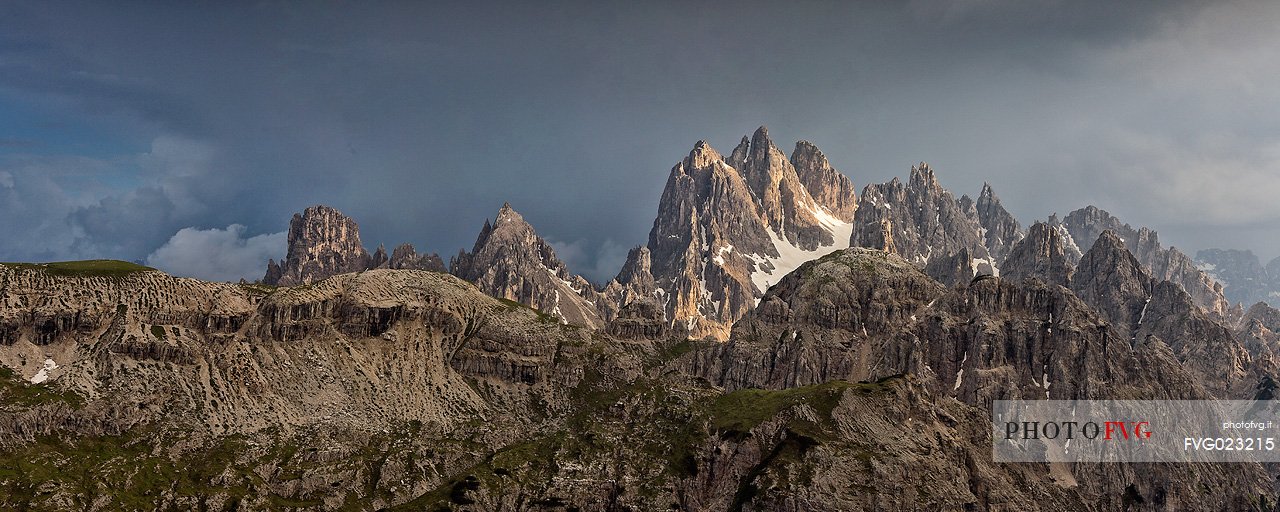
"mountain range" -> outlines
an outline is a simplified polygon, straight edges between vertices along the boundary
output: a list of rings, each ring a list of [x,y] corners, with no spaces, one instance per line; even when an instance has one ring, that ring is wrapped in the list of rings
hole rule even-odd
[[[978,275],[999,275],[1011,267],[1022,277],[1032,250],[1038,255],[1045,247],[1025,248],[1013,256],[1027,235],[1020,222],[1003,207],[992,186],[984,183],[976,201],[965,194],[958,198],[939,184],[934,169],[924,162],[911,168],[908,180],[866,185],[859,196],[850,178],[832,167],[821,150],[805,140],[797,142],[789,157],[776,147],[762,126],[725,156],[702,140],[671,169],[647,243],[631,250],[617,277],[599,286],[574,273],[510,204],[503,204],[492,224],[486,219],[473,248],[451,258],[448,272],[475,284],[484,292],[547,312],[571,324],[600,329],[632,300],[653,300],[662,307],[666,328],[695,339],[727,340],[733,324],[755,308],[769,287],[804,262],[847,247],[881,248],[908,260],[945,285],[963,284]],[[1061,236],[1060,285],[1104,231],[1113,231],[1152,277],[1179,285],[1198,306],[1230,323],[1241,319],[1245,308],[1268,297],[1270,280],[1251,252],[1202,250],[1198,262],[1172,247],[1164,248],[1150,228],[1134,228],[1095,206],[1086,206],[1060,219],[1054,214],[1041,222]],[[270,285],[305,284],[343,273],[380,268],[416,268],[445,272],[442,260],[435,254],[419,257],[410,244],[401,245],[389,259],[381,247],[371,257],[361,243],[356,222],[330,207],[315,206],[295,216],[290,226],[288,254],[279,265],[270,261],[263,282]],[[1242,285],[1224,287],[1223,273]],[[1047,243],[1047,233],[1037,233],[1037,243]]]
[[[1280,309],[1234,300],[1248,278],[1271,281],[1239,253],[1200,254],[1200,263],[1093,206],[1023,225],[1005,209],[989,183],[973,198],[943,189],[932,166],[920,162],[904,180],[856,187],[805,140],[784,154],[761,127],[725,155],[701,141],[670,170],[648,241],[632,250],[614,280],[594,284],[574,273],[509,203],[482,224],[474,246],[445,261],[407,245],[367,252],[355,221],[329,206],[312,206],[292,218],[285,257],[268,263],[261,283],[211,283],[111,261],[0,265],[0,509],[442,510],[1274,510],[1280,468],[1262,464],[1001,464],[992,461],[991,403],[1007,399],[1274,399],[1280,346]]]

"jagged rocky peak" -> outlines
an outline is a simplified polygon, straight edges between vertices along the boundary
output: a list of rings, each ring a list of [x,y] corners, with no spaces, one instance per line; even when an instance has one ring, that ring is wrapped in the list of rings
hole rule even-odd
[[[293,215],[288,234],[288,250],[286,258],[277,266],[273,261],[269,262],[264,282],[274,285],[295,285],[315,282],[337,274],[360,271],[371,267],[372,258],[362,244],[357,223],[334,208],[322,205],[307,207],[302,213]]]
[[[802,140],[796,143],[790,159],[796,170],[800,180],[815,202],[833,216],[845,222],[851,222],[857,208],[857,191],[852,181],[845,175],[832,167],[823,153],[813,143]]]
[[[1279,363],[1280,355],[1280,311],[1270,306],[1265,302],[1257,302],[1243,314],[1236,331],[1238,337],[1244,346],[1256,360],[1268,359],[1273,365]]]
[[[379,244],[372,257],[370,264],[371,268],[387,268],[389,260],[389,257],[383,244]]]
[[[1004,277],[1009,279],[1020,280],[1033,277],[1052,284],[1069,286],[1074,270],[1073,264],[1068,252],[1068,247],[1061,231],[1047,223],[1037,222],[1029,228],[1025,237],[1014,244],[1001,267]]]
[[[951,257],[966,248],[975,265],[985,265],[991,274],[999,275],[998,265],[989,254],[976,210],[957,199],[939,184],[934,170],[925,162],[911,168],[910,178],[906,184],[895,178],[886,183],[869,185],[864,188],[854,219],[851,244],[859,247],[884,248],[889,238],[900,256],[923,267],[934,257]],[[891,229],[891,237],[885,235],[885,227]]]
[[[620,285],[626,288],[636,295],[641,296],[651,296],[657,288],[652,272],[651,253],[649,247],[641,246],[630,250],[624,263],[615,280]],[[618,304],[625,305],[630,300],[623,300]]]
[[[1082,258],[1071,280],[1071,290],[1123,332],[1132,332],[1141,320],[1146,304],[1151,297],[1154,282],[1143,266],[1126,247],[1123,240],[1113,230],[1104,230]]]
[[[687,168],[692,169],[704,169],[717,163],[723,161],[723,157],[705,140],[699,140],[691,151],[685,162]]]
[[[445,271],[443,260],[435,253],[418,255],[411,244],[401,244],[389,257],[384,246],[380,244],[373,255],[368,254],[362,244],[357,223],[334,208],[317,204],[293,216],[290,225],[287,257],[278,263],[273,259],[269,260],[263,283],[287,286],[317,282],[334,275],[380,268]]]
[[[455,275],[473,283],[482,291],[493,296],[518,302],[555,316],[568,323],[594,328],[603,326],[603,320],[595,305],[602,296],[579,276],[571,275],[563,262],[557,258],[551,245],[537,235],[532,226],[508,204],[504,203],[492,225],[486,220],[471,252],[462,252],[450,262],[450,271]]]
[[[1072,266],[1076,265],[1080,260],[1083,255],[1083,251],[1077,243],[1065,225],[1055,212],[1048,219],[1046,223],[1057,232],[1060,236],[1064,245],[1064,249],[1068,260]]]
[[[1195,265],[1191,258],[1172,247],[1166,249],[1161,246],[1156,232],[1145,227],[1135,229],[1105,211],[1091,205],[1073,212],[1064,219],[1063,224],[1076,242],[1094,240],[1104,231],[1111,229],[1154,279],[1170,281],[1182,287],[1198,305],[1213,314],[1225,317],[1229,314],[1230,304],[1223,294],[1223,288]]]
[[[801,181],[796,169],[783,153],[772,143],[766,127],[761,126],[752,134],[745,160],[735,160],[742,153],[735,150],[729,164],[740,171],[750,191],[760,217],[771,231],[792,245],[812,251],[818,247],[831,245],[835,242],[830,228],[842,222],[815,201]]]
[[[982,190],[975,205],[976,212],[981,226],[984,230],[984,240],[988,251],[997,263],[1002,264],[1009,254],[1013,246],[1024,237],[1020,224],[1002,205],[990,184],[984,182]]]
[[[857,204],[856,198],[839,196],[853,186],[828,164],[819,150],[806,143],[798,145],[807,181],[803,181],[795,166],[772,142],[763,126],[724,157],[703,140],[696,144],[691,152],[671,170],[647,244],[654,283],[652,295],[661,305],[670,326],[696,338],[726,339],[731,325],[753,307],[765,290],[803,262],[846,246],[852,224],[846,220]],[[620,291],[627,279],[620,274],[617,287],[606,287]]]
[[[437,253],[423,254],[418,254],[412,244],[404,243],[394,249],[387,263],[387,267],[392,269],[423,270],[438,272],[446,272],[443,260]]]

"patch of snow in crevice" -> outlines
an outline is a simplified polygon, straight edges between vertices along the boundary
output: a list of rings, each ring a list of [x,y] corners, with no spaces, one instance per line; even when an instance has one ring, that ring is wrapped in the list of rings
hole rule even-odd
[[[33,384],[40,384],[46,382],[49,377],[49,372],[56,370],[59,366],[54,360],[47,358],[44,362],[42,368],[29,380]]]
[[[972,274],[976,276],[978,274],[980,265],[985,264],[989,266],[992,270],[992,274],[995,278],[1000,276],[1000,272],[993,259],[983,258],[973,258],[970,263]]]
[[[957,392],[962,383],[965,362],[967,362],[967,352],[966,352],[960,364],[959,370],[957,372],[955,382],[952,390]]]
[[[1045,392],[1046,399],[1050,398],[1049,397],[1049,392],[1050,382],[1048,378],[1047,365],[1042,366],[1042,379]]]
[[[753,254],[747,257],[755,263],[756,270],[750,276],[752,283],[762,295],[771,284],[776,284],[783,277],[804,263],[824,256],[832,252],[848,248],[854,227],[852,222],[844,222],[833,216],[822,208],[813,208],[811,211],[822,227],[832,234],[834,241],[833,245],[821,246],[813,250],[805,250],[793,245],[783,237],[771,230],[767,231],[778,257],[772,257]],[[771,266],[772,270],[766,270],[766,266]],[[760,300],[756,298],[757,306]]]
[[[716,255],[712,259],[716,264],[722,266],[725,264],[724,255],[733,251],[734,247],[732,244],[728,244],[728,245],[718,248]]]
[[[560,306],[560,294],[559,290],[553,290],[555,294],[555,305],[551,313],[559,319],[561,323],[567,324],[568,322],[561,311]]]

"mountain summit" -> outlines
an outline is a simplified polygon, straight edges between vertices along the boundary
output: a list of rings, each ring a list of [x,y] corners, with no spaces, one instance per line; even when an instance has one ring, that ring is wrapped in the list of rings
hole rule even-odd
[[[767,288],[803,262],[848,245],[852,216],[858,205],[850,180],[829,166],[824,155],[809,143],[798,144],[791,161],[774,145],[763,126],[741,141],[727,159],[703,140],[696,144],[688,156],[670,170],[647,246],[651,260],[651,271],[656,285],[655,298],[663,304],[666,322],[693,337],[727,338],[732,323],[752,309]]]
[[[473,283],[483,291],[493,296],[522,303],[557,317],[564,322],[595,328],[603,326],[603,319],[595,308],[600,296],[586,279],[569,273],[565,264],[556,256],[552,247],[535,232],[533,227],[508,203],[504,203],[492,225],[486,220],[471,252],[461,252],[451,260],[450,267],[453,274]]]

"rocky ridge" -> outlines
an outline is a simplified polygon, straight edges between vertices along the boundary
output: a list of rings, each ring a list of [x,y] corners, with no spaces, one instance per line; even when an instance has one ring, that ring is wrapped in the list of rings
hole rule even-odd
[[[490,295],[530,306],[572,324],[595,328],[603,327],[606,316],[597,310],[597,305],[604,306],[603,296],[583,277],[569,273],[564,263],[556,257],[552,247],[536,234],[532,226],[507,203],[499,211],[493,224],[486,220],[471,252],[460,252],[450,263],[451,273],[472,283]]]
[[[1097,240],[1103,231],[1112,230],[1152,276],[1158,279],[1172,282],[1182,287],[1198,305],[1211,313],[1227,317],[1231,306],[1223,294],[1223,287],[1198,268],[1193,260],[1175,248],[1162,248],[1155,231],[1145,227],[1134,229],[1105,211],[1093,206],[1087,206],[1071,213],[1061,222],[1071,239],[1071,243],[1087,252],[1090,241]]]
[[[414,269],[444,272],[442,259],[436,254],[418,255],[411,244],[401,244],[389,258],[381,244],[373,256],[367,252],[360,238],[358,223],[332,207],[317,205],[306,208],[302,213],[294,215],[289,224],[287,256],[279,263],[270,259],[262,282],[269,285],[287,286],[313,283],[335,275],[378,268]]]
[[[849,193],[854,185],[832,168],[819,150],[808,142],[798,142],[790,160],[775,146],[763,126],[741,141],[726,158],[704,141],[698,142],[688,156],[671,170],[647,244],[655,297],[662,305],[669,325],[696,338],[726,339],[732,323],[749,311],[769,286],[804,261],[846,246],[852,218],[859,202]],[[634,269],[637,265],[629,258],[627,266]]]
[[[120,276],[57,276],[40,269],[0,267],[0,362],[36,384],[0,383],[0,507],[68,508],[96,496],[86,508],[269,508],[281,502],[314,509],[512,509],[533,502],[583,509],[851,509],[1123,510],[1140,497],[1148,507],[1257,509],[1258,497],[1272,496],[1270,475],[1258,465],[1235,465],[1230,473],[1199,465],[1052,467],[990,464],[989,401],[1000,398],[1226,398],[1251,386],[1222,386],[1194,365],[1222,346],[1174,348],[1165,332],[1197,309],[1178,287],[1163,283],[1140,325],[1154,327],[1135,342],[1065,287],[987,277],[949,288],[930,278],[915,264],[881,250],[852,248],[805,263],[770,289],[724,343],[690,341],[669,330],[656,301],[641,298],[627,305],[603,331],[579,328],[510,301],[499,301],[452,275],[421,271],[375,270],[335,276],[308,286],[274,288],[200,282],[143,270]],[[1085,259],[1131,256],[1112,234]],[[1126,279],[1094,280],[1099,296],[1125,296]],[[1237,362],[1249,371],[1239,381],[1266,377],[1247,354]],[[1201,313],[1202,331],[1212,332],[1214,321]],[[82,474],[95,475],[87,484],[72,484]],[[25,471],[3,471],[21,459]],[[92,449],[93,459],[67,454]],[[169,467],[189,468],[167,478]]]
[[[925,162],[911,168],[909,181],[904,184],[896,178],[886,183],[869,185],[863,189],[859,210],[855,215],[850,244],[856,247],[885,248],[889,239],[896,254],[923,267],[936,258],[953,258],[963,250],[967,253],[970,278],[977,274],[999,275],[998,263],[989,252],[987,240],[1001,251],[1021,237],[1016,222],[1007,223],[1011,218],[998,214],[1003,211],[989,187],[985,187],[982,201],[993,229],[985,229],[972,201],[957,199],[939,184],[934,170]]]

